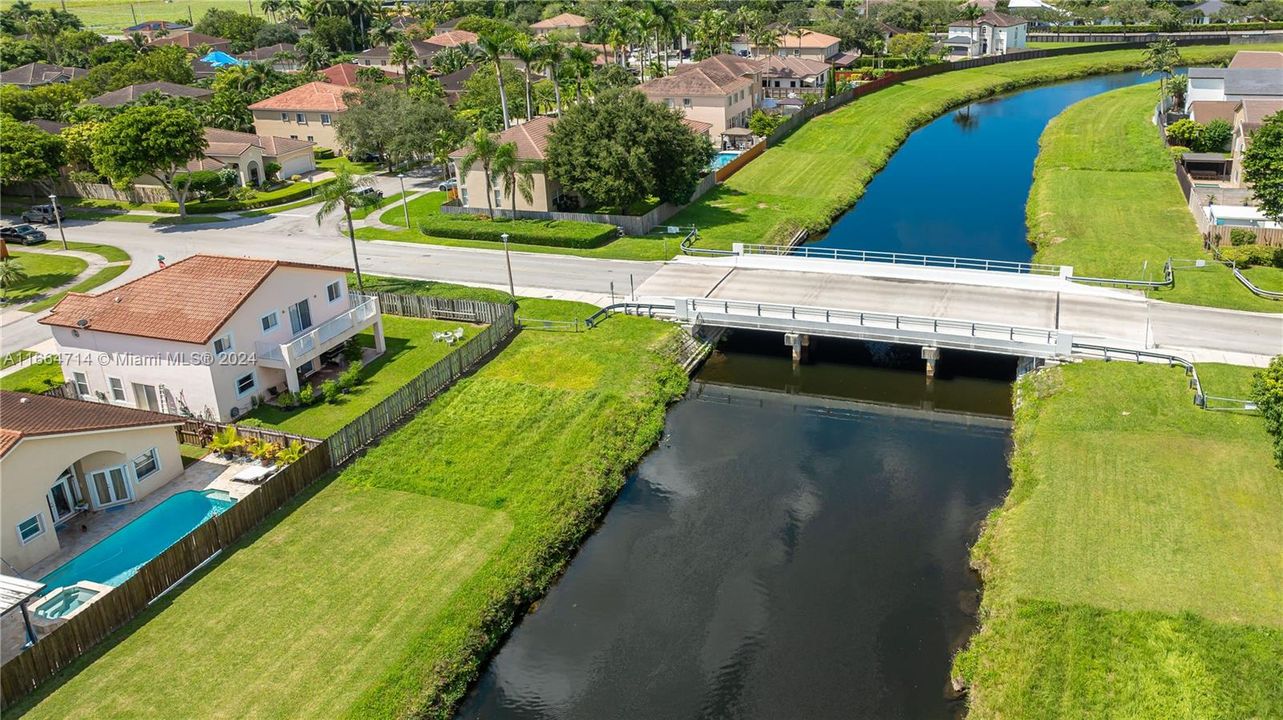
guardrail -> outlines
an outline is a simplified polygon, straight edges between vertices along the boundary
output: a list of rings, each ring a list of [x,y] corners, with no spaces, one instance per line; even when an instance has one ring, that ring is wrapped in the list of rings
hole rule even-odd
[[[763,244],[736,244],[737,254],[762,255],[885,263],[911,266],[1059,276],[1068,268],[1059,265],[973,258],[810,246],[790,246]]]
[[[701,248],[694,247],[694,243],[698,238],[698,228],[692,227],[680,244],[680,248],[683,254],[694,256],[701,256],[720,257],[734,255],[733,251],[729,250]]]
[[[614,314],[622,314],[649,317],[655,317],[656,313],[672,315],[676,306],[670,304],[622,302],[610,305],[599,310],[583,321],[588,328],[594,327],[598,323]]]
[[[1126,287],[1150,288],[1173,287],[1175,283],[1172,259],[1168,258],[1164,265],[1164,279],[1160,281],[1112,278],[1105,278],[1069,275],[1068,280],[1085,284],[1095,284]]]
[[[1194,363],[1179,356],[1154,351],[1117,348],[1100,345],[1080,343],[1072,343],[1072,349],[1075,355],[1085,355],[1109,361],[1117,359],[1130,359],[1137,363],[1148,362],[1158,362],[1182,367],[1190,378],[1190,388],[1194,390],[1194,402],[1201,408],[1214,411],[1236,411],[1257,412],[1258,408],[1254,402],[1246,399],[1207,395],[1204,391]]]
[[[1283,292],[1270,291],[1257,286],[1238,269],[1236,261],[1228,261],[1224,260],[1217,244],[1212,241],[1210,235],[1204,235],[1204,247],[1212,253],[1214,259],[1229,268],[1236,279],[1254,294],[1260,297],[1273,300],[1283,300]]]

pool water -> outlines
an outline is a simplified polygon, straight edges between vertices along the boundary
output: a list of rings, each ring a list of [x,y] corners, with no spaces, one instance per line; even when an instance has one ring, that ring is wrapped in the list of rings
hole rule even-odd
[[[710,163],[709,168],[713,170],[717,170],[724,167],[740,155],[741,153],[737,151],[725,151],[717,153]]]
[[[90,581],[116,587],[134,575],[139,568],[206,521],[230,508],[234,503],[210,491],[202,492],[193,490],[180,492],[168,498],[39,580],[50,589],[71,586],[80,581]]]
[[[96,589],[73,586],[63,588],[54,596],[41,601],[34,614],[41,618],[52,620],[64,617],[91,600],[99,594]]]

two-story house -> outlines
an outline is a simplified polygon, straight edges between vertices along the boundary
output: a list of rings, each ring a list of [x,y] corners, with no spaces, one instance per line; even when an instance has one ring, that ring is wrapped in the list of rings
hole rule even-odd
[[[1283,98],[1283,52],[1271,51],[1238,51],[1227,68],[1191,67],[1188,71],[1188,89],[1186,95],[1186,113],[1192,112],[1196,103],[1218,102],[1237,103],[1250,99],[1262,99]]]
[[[408,40],[407,43],[414,53],[414,61],[410,64],[426,68],[431,65],[433,56],[445,48],[457,48],[475,44],[478,39],[477,34],[461,30],[449,30],[432,36],[424,40]],[[391,58],[391,46],[384,45],[369,48],[356,55],[354,61],[357,65],[382,68],[399,72],[402,66]]]
[[[319,147],[341,150],[332,121],[348,109],[343,97],[345,93],[360,91],[355,87],[347,87],[319,81],[305,84],[253,104],[249,108],[254,118],[256,135],[283,137],[315,143]]]
[[[638,87],[649,99],[681,110],[688,119],[708,123],[715,143],[725,148],[740,143],[747,135],[748,122],[754,108],[759,105],[762,97],[761,66],[759,62],[730,54],[720,54],[695,63],[679,65],[671,75],[650,80]]]
[[[823,33],[804,29],[799,32],[781,32],[776,41],[777,45],[774,54],[783,57],[795,57],[818,61],[826,62],[840,54],[840,38]],[[755,54],[762,55],[768,54],[765,48],[755,48]]]
[[[968,58],[1004,54],[1027,46],[1028,22],[1023,18],[1007,15],[990,10],[973,22],[961,20],[954,21],[948,27],[947,37],[944,44],[950,48],[951,54]]]
[[[560,36],[573,36],[581,38],[585,37],[591,28],[591,21],[585,17],[571,13],[562,13],[560,14],[531,24],[530,29],[537,36],[555,35]]]
[[[822,95],[828,81],[828,76],[832,69],[828,63],[798,57],[778,56],[773,55],[761,59],[760,77],[765,96],[771,97],[794,97],[809,94]]]
[[[532,198],[529,202],[518,192],[516,196],[516,207],[518,211],[548,212],[557,209],[557,200],[561,193],[559,184],[547,177],[542,168],[546,155],[549,137],[557,118],[540,115],[527,122],[515,125],[498,134],[497,140],[500,144],[515,143],[518,159],[535,163],[540,168],[532,173]],[[455,177],[459,179],[459,199],[462,206],[480,213],[487,212],[492,207],[500,214],[511,215],[512,194],[505,194],[502,181],[491,181],[491,196],[487,205],[487,185],[484,170],[480,162],[466,168],[460,163],[469,151],[466,146],[452,152],[450,158],[455,167]]]
[[[302,379],[318,370],[332,351],[363,330],[372,328],[377,351],[385,348],[378,299],[349,293],[346,278],[347,268],[254,258],[196,255],[99,294],[68,293],[40,323],[50,326],[62,357],[64,377],[83,399],[168,413],[230,421],[283,390],[298,392]]]

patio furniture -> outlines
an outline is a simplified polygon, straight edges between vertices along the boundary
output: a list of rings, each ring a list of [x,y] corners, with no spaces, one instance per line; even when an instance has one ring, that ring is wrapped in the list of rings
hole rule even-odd
[[[459,341],[463,339],[464,335],[464,329],[458,326],[453,332],[453,336],[455,341]]]
[[[243,469],[231,478],[232,481],[258,485],[265,481],[270,474],[275,470],[274,466],[270,467],[266,467],[259,465],[250,465]]]

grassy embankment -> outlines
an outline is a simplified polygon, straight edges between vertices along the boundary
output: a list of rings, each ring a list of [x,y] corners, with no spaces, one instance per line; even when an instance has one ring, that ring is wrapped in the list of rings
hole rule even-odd
[[[242,0],[155,0],[137,0],[133,2],[126,0],[32,0],[31,5],[37,9],[64,8],[80,17],[88,29],[111,34],[121,34],[124,28],[146,20],[157,19],[187,22],[191,19],[198,22],[207,10],[213,8],[243,12],[247,11],[247,4]],[[253,10],[257,16],[262,14],[256,3]]]
[[[15,248],[11,250],[11,256],[26,275],[25,279],[14,283],[12,287],[5,288],[3,296],[6,304],[10,306],[20,304],[54,288],[67,284],[87,269],[88,263],[78,257],[43,253],[21,251]]]
[[[1036,244],[1036,261],[1074,266],[1075,274],[1104,277],[1160,279],[1166,258],[1211,259],[1203,249],[1201,237],[1175,177],[1168,151],[1151,119],[1157,88],[1148,84],[1108,92],[1076,103],[1051,121],[1043,134],[1027,209],[1031,240]],[[1156,299],[1246,310],[1283,312],[1283,303],[1262,299],[1248,292],[1224,266],[1214,263],[1202,268],[1177,269],[1175,288],[1151,292]],[[1251,275],[1266,284],[1283,282],[1283,268],[1255,268]]]
[[[31,313],[39,312],[54,306],[69,292],[89,292],[118,277],[130,268],[131,258],[126,252],[117,247],[92,243],[68,242],[68,248],[72,250],[97,254],[110,264],[65,290],[53,294],[39,301],[28,304],[18,309]]]
[[[624,473],[660,435],[666,404],[686,388],[686,378],[672,359],[676,330],[665,324],[636,317],[616,317],[589,333],[522,332],[499,355],[292,508],[276,516],[182,591],[166,598],[119,634],[114,644],[92,653],[59,685],[53,684],[24,708],[28,718],[97,717],[444,717],[510,624],[515,610],[538,598],[624,480]],[[542,317],[583,317],[593,309],[580,304],[525,300],[522,311]]]
[[[1283,473],[1274,467],[1261,418],[1196,409],[1184,373],[1173,368],[1099,362],[1048,369],[1018,381],[1011,491],[1003,506],[992,514],[972,555],[985,580],[981,630],[955,665],[971,685],[970,719],[1065,717],[1263,718],[1283,716],[1283,505]],[[1243,396],[1253,371],[1229,365],[1199,368],[1210,393]]]

